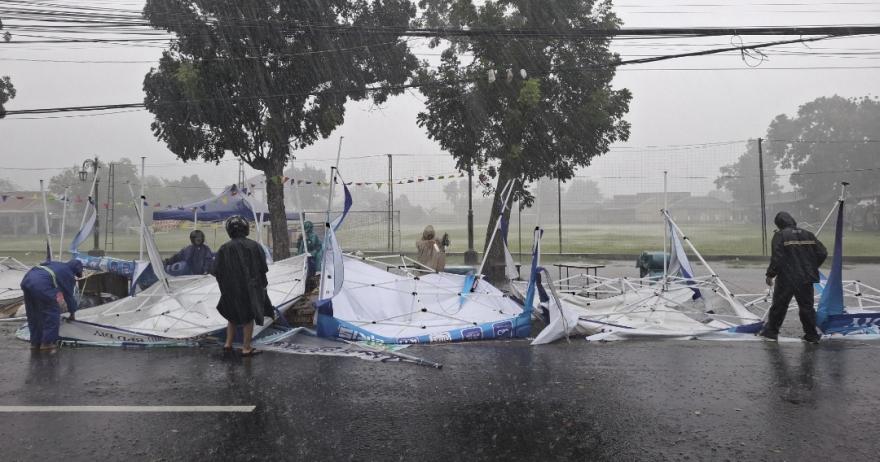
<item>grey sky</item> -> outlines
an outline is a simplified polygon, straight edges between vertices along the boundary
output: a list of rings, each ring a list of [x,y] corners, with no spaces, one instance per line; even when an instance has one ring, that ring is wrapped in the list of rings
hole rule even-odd
[[[684,145],[741,140],[762,136],[772,118],[781,113],[793,114],[799,105],[820,96],[859,96],[880,94],[878,69],[852,67],[876,67],[880,37],[832,39],[809,45],[792,45],[766,50],[769,60],[752,69],[735,53],[620,68],[614,86],[630,88],[634,96],[627,119],[633,124],[632,137],[580,174],[598,179],[605,194],[662,187],[661,169],[669,167],[690,178],[670,187],[706,193],[720,165],[733,161],[744,149],[741,143],[715,145],[704,148]],[[150,114],[143,110],[104,115],[52,118],[40,114],[37,120],[0,120],[0,177],[9,178],[25,188],[37,188],[39,178],[48,178],[58,171],[8,170],[12,168],[59,168],[80,163],[85,157],[97,155],[106,160],[147,156],[147,173],[170,178],[196,172],[217,189],[236,180],[237,163],[230,161],[218,166],[180,163],[150,134]],[[161,53],[161,48],[88,44],[68,45],[0,45],[0,75],[10,75],[19,93],[7,109],[140,102],[142,78]],[[650,0],[617,0],[616,9],[627,27],[638,27],[880,24],[880,5],[873,2],[838,2],[802,0],[740,2],[736,0],[679,0],[663,4]],[[418,174],[447,173],[452,162],[433,155],[443,153],[414,122],[422,97],[414,91],[395,98],[379,109],[368,104],[349,104],[345,124],[326,139],[297,154],[302,159],[330,159],[335,157],[339,136],[344,136],[343,158],[386,153],[426,154],[423,159],[402,160],[398,168]],[[614,48],[626,58],[691,51],[699,46],[729,46],[740,39],[718,37],[699,40],[676,39],[615,42]],[[382,161],[347,161],[358,168],[347,170],[350,180],[382,180],[388,172]],[[78,1],[73,3],[141,9],[141,2]],[[147,61],[143,63],[98,64],[24,61],[20,59],[67,61]],[[742,37],[748,43],[776,40],[772,38]],[[436,50],[420,49],[428,60]],[[615,178],[651,176],[644,180]],[[310,162],[325,167],[327,162]],[[841,66],[849,69],[821,69]]]

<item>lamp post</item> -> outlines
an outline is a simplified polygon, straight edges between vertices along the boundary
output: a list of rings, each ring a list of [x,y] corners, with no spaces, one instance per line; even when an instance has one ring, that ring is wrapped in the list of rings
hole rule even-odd
[[[79,176],[80,181],[84,182],[88,180],[88,170],[90,167],[95,179],[93,190],[88,194],[93,198],[95,207],[95,222],[93,234],[94,238],[94,248],[88,252],[89,255],[96,256],[103,256],[104,252],[99,247],[99,225],[100,221],[98,216],[99,204],[98,198],[99,184],[98,170],[99,168],[99,161],[97,157],[83,161]]]

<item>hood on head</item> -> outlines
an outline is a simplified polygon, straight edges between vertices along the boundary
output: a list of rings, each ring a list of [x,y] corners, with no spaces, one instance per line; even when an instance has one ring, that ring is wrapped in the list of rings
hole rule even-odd
[[[422,235],[422,240],[429,240],[434,239],[435,235],[435,231],[433,227],[434,226],[429,225],[425,227],[425,228]]]
[[[782,211],[774,217],[774,222],[778,229],[782,229],[796,226],[796,222],[792,216],[788,212]]]
[[[311,221],[305,221],[304,224],[304,229],[306,233],[311,233],[313,230],[314,225],[313,224]]]
[[[77,259],[73,259],[65,263],[77,277],[82,277],[83,271],[83,265],[81,261]]]

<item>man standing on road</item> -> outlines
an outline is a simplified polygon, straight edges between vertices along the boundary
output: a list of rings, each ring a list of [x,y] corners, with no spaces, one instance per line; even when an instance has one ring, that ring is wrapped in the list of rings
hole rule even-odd
[[[243,326],[243,339],[242,356],[253,356],[261,352],[251,346],[251,342],[255,324],[262,326],[265,317],[273,317],[274,308],[267,294],[267,263],[263,248],[256,242],[245,237],[249,234],[249,224],[240,216],[232,216],[226,222],[226,230],[231,240],[221,246],[217,253],[212,275],[217,279],[221,295],[217,308],[220,314],[228,321],[224,351],[231,352],[237,326]]]
[[[67,262],[60,262],[48,261],[32,268],[26,273],[21,283],[21,288],[24,293],[25,308],[30,336],[31,349],[54,352],[59,338],[60,314],[65,308],[69,313],[69,319],[74,320],[78,304],[75,296],[76,278],[82,277],[83,265],[79,260],[73,259]]]
[[[818,269],[827,257],[827,250],[813,233],[796,227],[796,222],[789,213],[782,211],[777,214],[774,221],[778,229],[772,239],[772,252],[771,261],[766,273],[766,284],[773,287],[776,278],[773,294],[773,299],[768,318],[764,328],[758,335],[770,340],[777,340],[780,328],[785,318],[792,296],[796,299],[799,309],[799,316],[805,334],[803,340],[810,343],[818,343],[820,336],[817,332],[813,284],[819,282],[819,273]]]

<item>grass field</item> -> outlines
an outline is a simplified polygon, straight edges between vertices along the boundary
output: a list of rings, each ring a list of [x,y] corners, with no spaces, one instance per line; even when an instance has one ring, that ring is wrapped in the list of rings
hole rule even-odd
[[[615,254],[635,255],[644,250],[661,250],[663,246],[662,226],[656,225],[572,225],[563,227],[563,253]],[[703,255],[729,255],[740,256],[761,255],[761,235],[755,225],[681,225],[684,231]],[[0,242],[0,256],[13,256],[27,263],[35,263],[43,257],[45,244],[41,235],[15,238],[8,237]],[[341,245],[347,250],[385,250],[387,241],[385,233],[374,229],[344,229],[338,234]],[[880,232],[846,231],[843,253],[848,256],[880,256]],[[170,255],[189,243],[190,228],[155,233],[157,245],[163,254]],[[121,258],[135,258],[138,250],[137,234],[117,232],[113,249],[106,249],[108,254]],[[467,233],[464,224],[451,228],[437,227],[438,233],[448,232],[452,241],[451,252],[462,252],[467,249]],[[404,226],[400,231],[399,243],[404,252],[412,252],[422,232],[422,226]],[[559,252],[558,231],[555,226],[546,228],[542,244],[543,251],[548,254]],[[215,250],[228,239],[224,230],[205,225],[206,243]],[[518,253],[520,246],[520,235],[515,224],[510,231],[508,242],[512,253]],[[531,244],[531,230],[524,225],[522,232],[522,252],[528,254]],[[475,247],[481,248],[485,226],[475,226]],[[828,229],[820,237],[830,251],[833,244],[833,236]],[[89,239],[80,249],[87,250],[93,246]]]

